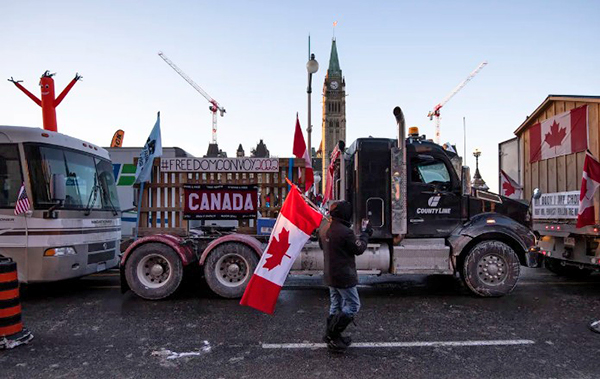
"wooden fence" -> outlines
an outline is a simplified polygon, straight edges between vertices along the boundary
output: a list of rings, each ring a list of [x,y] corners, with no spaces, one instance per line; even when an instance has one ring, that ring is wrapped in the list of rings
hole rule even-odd
[[[151,182],[145,182],[140,207],[139,236],[164,233],[173,234],[183,236],[187,235],[190,221],[183,219],[184,203],[184,184],[258,184],[259,198],[259,205],[258,210],[262,217],[277,217],[288,191],[288,186],[285,179],[289,178],[302,189],[304,185],[304,171],[305,163],[303,159],[279,158],[279,170],[275,172],[255,172],[233,173],[207,172],[160,172],[160,159],[155,159],[153,167]],[[256,234],[256,220],[251,223],[247,220],[239,220],[238,232]],[[140,188],[139,184],[135,184],[134,188]],[[293,166],[290,172],[290,162]]]

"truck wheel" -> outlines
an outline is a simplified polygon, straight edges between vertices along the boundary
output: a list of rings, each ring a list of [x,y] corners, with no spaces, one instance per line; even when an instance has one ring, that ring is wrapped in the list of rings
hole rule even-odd
[[[169,296],[177,289],[181,282],[183,275],[183,266],[180,257],[173,249],[162,243],[148,243],[142,245],[134,250],[126,262],[125,271],[126,280],[133,292],[144,299],[155,300],[161,299]]]
[[[516,285],[519,277],[520,267],[519,259],[512,248],[503,242],[492,240],[480,242],[471,249],[465,259],[463,267],[463,278],[465,283],[474,294],[484,297],[497,297],[505,295],[511,292]]]
[[[582,278],[587,276],[591,274],[594,270],[585,268],[581,268],[574,266],[562,265],[560,259],[550,258],[545,257],[545,267],[550,271],[557,275],[572,278]]]
[[[242,243],[225,243],[216,247],[208,256],[204,264],[204,270],[206,282],[211,290],[218,295],[225,298],[240,298],[243,294],[248,283],[258,263],[258,258],[255,252],[248,246]]]

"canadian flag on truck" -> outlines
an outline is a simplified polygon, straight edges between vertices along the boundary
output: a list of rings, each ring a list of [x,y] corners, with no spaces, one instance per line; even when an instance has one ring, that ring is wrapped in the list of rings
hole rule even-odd
[[[600,163],[592,155],[588,150],[585,157],[583,169],[582,186],[581,184],[579,211],[578,213],[576,227],[579,228],[589,225],[595,225],[594,195],[597,189],[600,185]]]
[[[588,146],[587,141],[588,121],[587,104],[567,112],[562,113],[548,119],[540,123],[534,124],[530,129],[530,162],[534,162],[559,156],[569,154],[586,150]]]
[[[319,226],[322,219],[322,214],[307,204],[299,193],[298,187],[294,185],[291,189],[283,204],[281,211],[274,226],[269,242],[245,291],[240,303],[269,314],[273,313],[278,296],[293,263],[311,234]]]
[[[506,197],[514,199],[521,199],[522,195],[522,187],[502,170],[500,170],[501,180],[501,194]]]

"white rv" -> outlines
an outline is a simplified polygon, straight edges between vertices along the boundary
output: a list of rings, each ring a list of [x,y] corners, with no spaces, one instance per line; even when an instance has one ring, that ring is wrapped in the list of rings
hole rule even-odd
[[[111,163],[107,150],[89,143],[60,133],[35,128],[8,126],[0,126],[0,255],[11,257],[17,264],[19,282],[45,282],[77,277],[116,267],[119,259],[119,245],[121,234],[121,219],[119,202]],[[15,208],[21,185],[25,188],[30,207],[27,212],[15,216]]]

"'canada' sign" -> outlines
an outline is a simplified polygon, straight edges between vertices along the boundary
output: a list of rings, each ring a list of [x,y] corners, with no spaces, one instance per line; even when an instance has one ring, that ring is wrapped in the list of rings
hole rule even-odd
[[[226,219],[249,218],[255,218],[257,214],[257,185],[212,185],[200,184],[196,185],[184,184],[184,197],[185,201],[184,212],[184,219]]]

